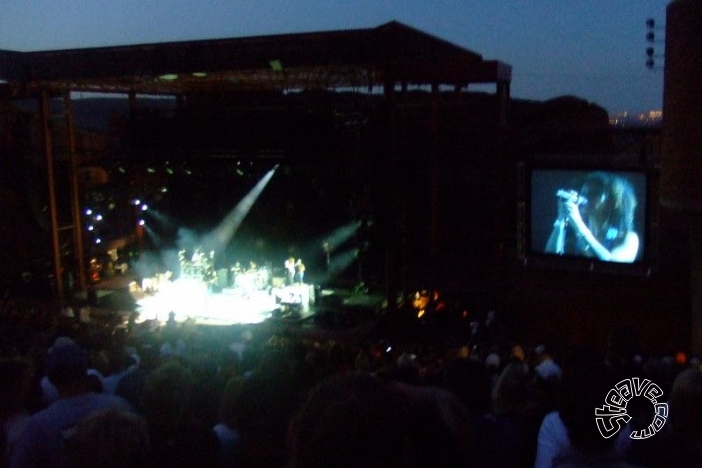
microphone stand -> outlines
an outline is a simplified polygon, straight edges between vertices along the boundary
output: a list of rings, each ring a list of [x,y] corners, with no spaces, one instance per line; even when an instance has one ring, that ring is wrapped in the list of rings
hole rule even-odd
[[[565,244],[566,228],[568,223],[566,219],[558,218],[554,224],[554,228],[558,229],[555,248],[556,254],[561,255],[565,255]]]

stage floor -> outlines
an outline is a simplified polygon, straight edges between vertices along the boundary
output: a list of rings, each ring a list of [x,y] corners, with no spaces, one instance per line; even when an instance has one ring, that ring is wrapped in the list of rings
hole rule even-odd
[[[321,289],[309,284],[301,284],[261,290],[246,288],[226,288],[219,292],[211,292],[202,280],[180,279],[158,283],[158,290],[146,291],[137,283],[138,277],[128,274],[108,278],[95,286],[96,303],[90,306],[96,312],[117,312],[125,317],[134,312],[138,313],[137,323],[149,320],[166,321],[171,311],[175,313],[175,321],[182,322],[191,318],[198,324],[220,326],[261,323],[271,318],[281,318],[287,322],[291,320],[307,324],[309,318],[320,312],[363,309],[379,313],[383,306],[384,294],[361,294],[345,288]],[[77,297],[84,305],[87,300],[86,293],[82,291]]]
[[[299,284],[276,288],[259,289],[251,288],[225,288],[219,292],[212,292],[203,281],[191,279],[176,279],[178,280],[161,282],[156,291],[145,291],[133,284],[130,287],[130,292],[136,302],[139,315],[138,321],[153,320],[166,321],[172,311],[178,323],[193,318],[198,324],[217,325],[250,324],[260,323],[269,318],[277,311],[286,307],[296,307],[302,312],[308,312],[314,299],[314,289],[311,285]]]

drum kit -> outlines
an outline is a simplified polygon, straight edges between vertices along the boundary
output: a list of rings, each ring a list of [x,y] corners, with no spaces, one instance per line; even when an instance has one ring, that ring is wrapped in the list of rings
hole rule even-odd
[[[200,280],[207,283],[217,290],[225,288],[233,288],[249,290],[265,290],[270,286],[272,278],[268,267],[260,267],[254,262],[250,262],[249,267],[244,269],[238,261],[230,268],[228,275],[217,274],[214,264],[214,252],[205,255],[198,247],[191,256],[187,255],[185,249],[178,252],[181,271],[180,278]]]

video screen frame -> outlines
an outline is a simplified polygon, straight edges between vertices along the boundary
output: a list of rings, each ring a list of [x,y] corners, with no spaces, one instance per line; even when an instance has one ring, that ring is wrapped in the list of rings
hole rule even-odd
[[[524,262],[549,266],[583,268],[593,271],[597,269],[606,270],[641,272],[650,273],[656,247],[651,227],[655,205],[652,201],[655,189],[655,173],[648,168],[632,167],[612,167],[588,165],[576,166],[529,163],[522,165],[522,195],[519,202],[522,206],[522,215],[519,228],[520,233],[519,250]],[[624,185],[630,187],[636,199],[636,207],[633,214],[631,229],[638,238],[638,246],[634,260],[607,260],[600,258],[592,251],[585,254],[572,247],[563,250],[563,241],[554,243],[552,237],[560,220],[564,219],[563,203],[567,196],[578,196],[586,179],[591,174],[605,174],[605,180],[625,180]],[[570,200],[580,207],[578,198]],[[561,251],[553,246],[561,245]],[[586,221],[586,215],[581,216]],[[592,203],[586,199],[585,203]]]

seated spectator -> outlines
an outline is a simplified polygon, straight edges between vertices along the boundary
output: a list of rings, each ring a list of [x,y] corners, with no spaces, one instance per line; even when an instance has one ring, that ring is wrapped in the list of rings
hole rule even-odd
[[[72,342],[50,349],[47,360],[48,379],[57,389],[60,398],[45,409],[35,414],[29,419],[10,456],[10,466],[19,468],[57,466],[64,460],[64,437],[75,429],[76,425],[85,417],[99,410],[111,407],[118,407],[127,410],[131,409],[127,402],[116,396],[92,392],[92,384],[87,374],[88,364],[86,352]]]

